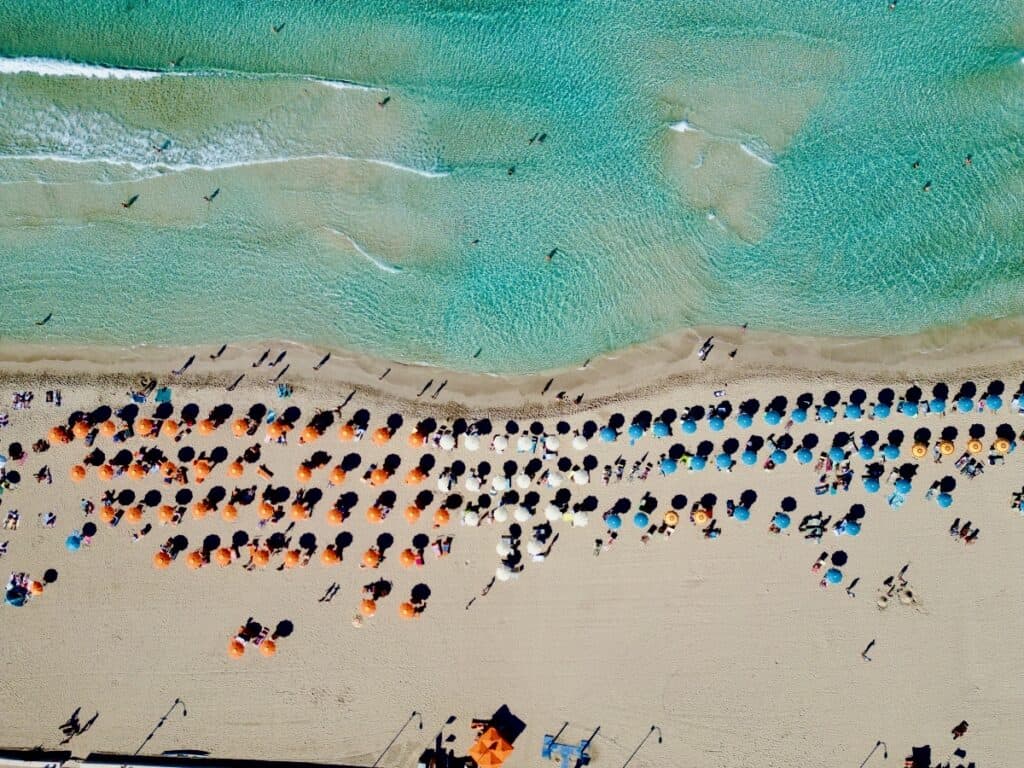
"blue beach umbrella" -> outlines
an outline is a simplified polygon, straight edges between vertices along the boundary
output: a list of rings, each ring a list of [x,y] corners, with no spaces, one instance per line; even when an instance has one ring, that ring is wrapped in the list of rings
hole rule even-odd
[[[870,461],[874,458],[875,454],[874,450],[870,445],[862,444],[859,449],[858,453],[861,458],[865,461]]]
[[[719,453],[716,458],[716,467],[721,470],[726,470],[731,468],[733,463],[732,457],[725,453]]]
[[[961,397],[957,402],[957,406],[958,410],[962,413],[967,413],[972,411],[974,406],[972,399],[967,397]]]
[[[734,519],[743,522],[749,520],[750,512],[748,508],[744,506],[738,506],[734,508],[733,515]]]
[[[769,425],[773,426],[779,424],[781,420],[781,415],[777,411],[773,410],[767,410],[764,415],[764,421]]]
[[[771,460],[777,465],[784,464],[787,458],[787,454],[783,451],[779,449],[777,449],[771,453]]]
[[[873,415],[877,418],[887,418],[890,414],[890,406],[883,403],[876,403],[873,408]]]
[[[805,422],[807,418],[807,413],[806,409],[799,408],[794,410],[791,414],[791,418],[795,423],[800,424]]]
[[[711,417],[708,421],[708,425],[711,430],[716,432],[721,431],[724,427],[724,423],[723,419],[716,415]]]
[[[917,403],[906,401],[901,403],[900,408],[900,412],[904,415],[910,417],[916,417],[919,412],[919,407]]]
[[[27,590],[21,587],[13,587],[5,593],[5,602],[14,607],[21,607],[26,604],[28,595]]]
[[[836,568],[829,568],[825,574],[825,580],[830,584],[839,584],[843,578],[842,572]]]
[[[643,529],[648,526],[649,522],[649,518],[647,514],[639,511],[634,514],[633,519],[633,523],[635,527]]]
[[[835,412],[833,408],[829,406],[822,406],[818,413],[819,417],[823,422],[828,423],[833,421],[835,417]]]
[[[644,430],[639,424],[633,423],[628,429],[628,435],[632,442],[642,437]]]
[[[895,490],[902,494],[906,494],[910,492],[912,487],[911,481],[905,478],[898,478],[894,484]]]
[[[669,427],[665,422],[658,421],[653,424],[652,430],[655,437],[660,438],[667,437],[670,433]]]
[[[900,454],[900,450],[898,446],[892,444],[888,444],[883,447],[882,451],[885,458],[889,460],[894,460],[898,458]]]
[[[946,401],[938,398],[935,398],[930,401],[929,408],[931,412],[944,413],[946,409]]]
[[[601,428],[599,433],[600,439],[606,442],[614,442],[617,438],[617,434],[614,429],[608,426]]]
[[[741,455],[740,459],[744,465],[751,466],[757,463],[757,454],[753,451],[749,450],[745,450]]]
[[[845,407],[845,417],[849,419],[860,419],[862,416],[862,408],[858,405],[849,402]]]
[[[689,434],[694,434],[697,430],[697,426],[696,422],[690,419],[682,421],[682,429],[684,433]]]
[[[781,530],[787,529],[791,523],[791,519],[788,514],[781,512],[776,512],[772,519],[772,523]]]
[[[829,451],[828,455],[831,460],[835,462],[842,461],[845,457],[845,453],[844,449],[838,446],[832,446]]]
[[[866,491],[870,493],[877,493],[880,489],[880,483],[877,477],[865,477],[863,482]]]
[[[811,462],[813,458],[812,452],[806,448],[802,447],[795,453],[796,460],[801,464],[807,464]]]
[[[669,457],[663,458],[660,463],[660,469],[662,473],[667,475],[676,472],[678,466],[676,460]]]
[[[65,541],[65,546],[68,551],[76,551],[80,549],[82,541],[79,536],[72,534],[67,537]]]
[[[1002,398],[999,395],[991,394],[986,397],[986,406],[993,411],[999,410],[1003,404]]]
[[[853,536],[857,536],[861,531],[861,526],[858,522],[849,521],[845,525],[843,530],[846,535]]]
[[[737,417],[737,424],[742,428],[746,429],[752,427],[753,420],[749,413],[742,412]]]
[[[944,509],[950,507],[953,502],[952,496],[948,493],[943,492],[938,495],[936,500],[939,507]]]
[[[692,457],[689,463],[689,467],[691,470],[698,471],[704,470],[706,466],[706,461],[705,457],[697,455]]]
[[[622,521],[619,515],[615,514],[610,514],[605,519],[605,523],[607,527],[611,530],[617,530],[621,528]]]

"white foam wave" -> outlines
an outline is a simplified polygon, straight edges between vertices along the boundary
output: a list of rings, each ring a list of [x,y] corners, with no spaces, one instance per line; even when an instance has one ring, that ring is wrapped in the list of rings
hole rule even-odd
[[[738,146],[746,154],[761,163],[769,167],[776,167],[776,163],[773,157],[765,149],[756,147],[746,142],[739,142]]]
[[[670,124],[669,129],[681,133],[685,133],[689,131],[694,130],[692,126],[688,121],[684,119],[679,121],[675,123]]]
[[[351,236],[346,233],[331,227],[325,227],[325,229],[334,234],[347,240],[356,251],[382,271],[392,274],[397,274],[402,272],[401,267],[384,262],[378,259],[369,253],[358,244]]]
[[[136,80],[151,80],[164,77],[223,77],[230,76],[251,79],[278,79],[297,78],[338,90],[351,90],[373,92],[385,92],[384,88],[340,80],[334,80],[308,76],[279,73],[250,73],[227,70],[166,71],[133,69],[39,57],[0,57],[0,74],[31,74],[56,77],[77,77],[97,79]]]

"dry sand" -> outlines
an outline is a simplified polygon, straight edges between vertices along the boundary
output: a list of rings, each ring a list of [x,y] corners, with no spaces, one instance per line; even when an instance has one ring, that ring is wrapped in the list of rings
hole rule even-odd
[[[57,746],[60,724],[80,705],[82,721],[99,711],[94,727],[71,742],[73,752],[136,750],[176,696],[188,705],[187,719],[175,711],[142,752],[201,748],[215,755],[372,764],[414,709],[423,713],[424,729],[408,726],[379,765],[411,767],[449,714],[459,755],[472,743],[469,721],[507,704],[527,725],[508,766],[538,765],[542,737],[570,721],[563,738],[576,741],[601,727],[592,745],[595,766],[620,766],[655,723],[665,740],[648,739],[630,766],[858,766],[879,738],[888,745],[888,762],[876,751],[868,765],[898,765],[913,745],[931,744],[937,762],[961,745],[978,766],[1010,766],[1024,760],[1022,661],[1024,563],[1019,555],[1023,519],[1009,508],[1010,492],[1021,487],[1020,451],[971,482],[945,464],[922,463],[912,498],[897,512],[855,480],[850,493],[814,496],[815,473],[791,460],[771,474],[749,466],[609,485],[571,486],[575,498],[594,493],[605,511],[617,498],[655,495],[660,516],[674,495],[717,494],[722,537],[708,542],[684,519],[673,538],[656,537],[645,547],[627,520],[615,547],[594,558],[594,539],[606,535],[597,514],[586,529],[555,523],[559,538],[549,558],[480,597],[498,562],[494,547],[507,524],[471,529],[451,522],[452,555],[417,569],[400,568],[397,555],[419,531],[431,534],[427,514],[413,527],[400,514],[416,491],[400,481],[422,452],[405,444],[417,418],[490,417],[538,416],[550,430],[563,416],[574,429],[586,421],[712,402],[711,390],[725,388],[730,402],[850,389],[947,382],[1003,380],[1010,396],[1024,375],[1017,320],[894,340],[819,341],[724,330],[707,366],[693,359],[696,331],[551,375],[493,378],[369,360],[336,353],[320,373],[310,371],[320,352],[289,344],[291,401],[276,400],[267,370],[248,365],[268,345],[232,348],[215,363],[200,349],[194,366],[177,381],[167,374],[188,356],[181,351],[3,348],[2,398],[26,388],[37,395],[30,411],[13,411],[0,442],[30,444],[75,410],[124,404],[127,385],[147,373],[174,387],[174,405],[232,403],[240,412],[256,401],[300,406],[304,423],[317,407],[335,407],[356,391],[343,413],[370,408],[374,428],[398,410],[406,424],[389,446],[340,444],[332,431],[315,445],[337,457],[357,449],[366,464],[393,452],[403,459],[394,483],[397,510],[379,527],[362,515],[378,493],[350,475],[345,487],[361,499],[344,528],[355,537],[340,567],[246,572],[241,567],[155,570],[149,564],[158,545],[175,532],[198,545],[207,534],[257,533],[255,506],[244,508],[234,526],[214,516],[155,531],[133,544],[128,524],[101,528],[90,548],[66,553],[63,538],[84,522],[78,500],[102,493],[94,474],[79,486],[68,480],[69,467],[86,453],[80,441],[28,457],[20,486],[4,495],[1,510],[20,509],[23,520],[0,564],[7,571],[59,571],[57,583],[23,609],[0,607],[0,747]],[[782,496],[797,498],[795,518],[820,509],[837,519],[858,501],[868,508],[862,535],[808,542],[794,529],[774,537],[765,529]],[[296,628],[270,660],[251,649],[241,661],[226,657],[226,640],[248,616],[271,626],[287,618]],[[647,451],[748,435],[731,423],[723,433],[655,439],[590,446],[602,466],[621,453],[629,465]],[[1022,419],[1005,409],[998,414],[888,419],[887,429],[959,427],[962,447],[969,424],[1010,424],[1020,432]],[[853,600],[839,586],[823,590],[809,568],[821,550],[848,552],[847,579],[860,578]],[[876,608],[876,589],[905,564],[921,605]],[[361,586],[378,576],[393,580],[394,592],[360,630],[352,626]],[[263,448],[277,481],[296,487],[294,468],[314,449],[292,442]],[[322,547],[338,533],[323,517],[337,493],[319,472],[325,498],[311,520],[297,523],[292,535],[312,531]],[[949,473],[958,477],[954,506],[944,511],[922,497],[931,481]],[[359,554],[385,531],[396,541],[378,573],[358,568]],[[432,590],[424,615],[413,621],[399,619],[397,606],[419,582]],[[488,451],[438,454],[438,468],[458,458],[468,463],[522,461],[514,443],[502,458]],[[749,488],[760,495],[745,526],[725,516],[724,503]],[[815,431],[827,445],[835,431],[880,429],[878,422],[795,425],[793,436]],[[982,529],[979,542],[967,548],[946,534],[953,517],[969,518]],[[187,437],[198,448],[225,444],[234,456],[244,445],[225,426],[214,437]],[[45,462],[53,470],[53,485],[36,485],[31,476]],[[118,480],[112,486],[167,489],[156,480]],[[56,530],[43,530],[36,516],[51,509],[59,513]],[[953,744],[949,730],[964,718],[971,724],[967,738]],[[580,407],[553,401],[561,390],[587,396]],[[61,409],[42,402],[45,389],[63,390]],[[342,588],[330,604],[317,600],[333,580]],[[233,485],[221,465],[206,484]],[[223,387],[243,371],[247,377],[230,396]],[[435,383],[421,400],[414,396],[430,378]],[[875,638],[871,662],[859,654]],[[564,438],[561,454],[580,458]],[[753,433],[770,432],[758,417]],[[437,401],[428,394],[448,380]]]

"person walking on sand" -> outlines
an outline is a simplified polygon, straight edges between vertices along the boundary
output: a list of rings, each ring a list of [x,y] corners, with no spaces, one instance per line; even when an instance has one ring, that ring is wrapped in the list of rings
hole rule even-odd
[[[271,350],[267,349],[261,356],[257,361],[252,363],[252,367],[255,368],[261,366],[263,363],[269,356]]]
[[[957,740],[965,735],[968,729],[969,725],[967,721],[963,720],[956,726],[952,730],[953,740]]]
[[[185,372],[191,365],[195,359],[195,355],[191,355],[181,368],[172,371],[173,376],[179,376]]]

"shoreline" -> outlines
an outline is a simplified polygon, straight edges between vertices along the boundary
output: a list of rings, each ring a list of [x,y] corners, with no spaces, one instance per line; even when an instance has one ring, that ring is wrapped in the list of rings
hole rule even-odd
[[[679,331],[575,365],[529,374],[479,373],[385,359],[362,353],[281,340],[232,344],[215,362],[209,359],[219,346],[165,346],[54,345],[0,342],[0,381],[11,384],[44,379],[71,385],[77,382],[129,385],[142,375],[173,383],[170,372],[194,354],[197,359],[179,380],[188,386],[225,387],[245,373],[237,391],[251,391],[275,385],[271,378],[290,365],[282,379],[296,391],[326,395],[330,389],[356,389],[364,399],[398,408],[413,404],[424,411],[456,416],[485,411],[492,414],[549,416],[566,415],[660,394],[676,388],[725,389],[729,386],[770,379],[781,382],[891,384],[1005,376],[1024,372],[1024,349],[1014,340],[1024,333],[1024,316],[938,328],[912,335],[874,338],[797,336],[735,327],[696,327]],[[269,347],[272,361],[283,348],[288,354],[277,368],[250,365]],[[704,339],[714,335],[715,346],[706,363],[700,363],[695,354]],[[328,352],[331,358],[319,372],[311,370]],[[558,402],[554,395],[564,390],[566,399]],[[435,399],[430,397],[443,382],[445,386]],[[579,393],[585,396],[580,404],[572,402]],[[738,350],[734,360],[727,356],[732,349]]]

